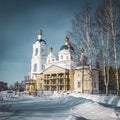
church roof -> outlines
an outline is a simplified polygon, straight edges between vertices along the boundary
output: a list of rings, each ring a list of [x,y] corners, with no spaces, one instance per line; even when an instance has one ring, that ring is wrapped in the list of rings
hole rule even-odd
[[[60,48],[60,52],[62,50],[67,50],[68,49],[68,45],[64,45]],[[70,45],[70,49],[74,51],[73,47],[71,46]]]
[[[65,68],[55,65],[51,65],[51,66],[44,70],[43,73],[43,74],[50,73],[61,73],[61,71],[64,72],[62,71],[66,72],[70,71],[69,70]]]
[[[46,41],[42,39],[38,39],[37,38],[36,43],[37,41],[41,43],[42,42],[44,42],[46,45]]]
[[[60,52],[62,50],[66,50],[70,49],[70,50],[74,51],[74,50],[70,43],[69,44],[69,39],[66,35],[65,41],[66,41],[65,45],[64,45],[60,48]]]
[[[54,54],[52,53],[51,53],[46,57],[49,58],[56,58]]]

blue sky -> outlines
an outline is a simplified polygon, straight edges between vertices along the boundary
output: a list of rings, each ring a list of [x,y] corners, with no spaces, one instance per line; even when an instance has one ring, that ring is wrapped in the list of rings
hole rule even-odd
[[[43,30],[43,38],[47,43],[49,49],[52,45],[55,54],[56,56],[59,51],[60,47],[64,44],[64,40],[67,34],[67,32],[71,30],[71,22],[74,16],[74,13],[79,11],[83,6],[84,5],[86,0],[0,0],[0,81],[3,81],[8,83],[9,85],[14,83],[15,81],[19,81],[24,80],[24,76],[27,75],[30,71],[31,60],[32,54],[32,46],[34,42],[35,40],[36,42],[38,32],[40,28]],[[94,7],[97,5],[99,0],[90,0]]]

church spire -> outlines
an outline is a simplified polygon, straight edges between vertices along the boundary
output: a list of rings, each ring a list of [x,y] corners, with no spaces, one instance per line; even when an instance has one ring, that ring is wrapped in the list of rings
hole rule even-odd
[[[42,39],[42,35],[43,35],[41,28],[38,33],[38,40]]]
[[[66,35],[65,41],[67,42],[64,44],[68,45],[69,41],[69,39]]]
[[[51,46],[50,50],[51,54],[53,52],[53,48]]]

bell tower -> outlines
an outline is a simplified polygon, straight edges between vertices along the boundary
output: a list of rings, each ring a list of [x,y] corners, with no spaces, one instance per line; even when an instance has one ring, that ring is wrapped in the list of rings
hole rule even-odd
[[[38,34],[38,38],[37,39],[33,45],[33,50],[31,62],[31,78],[34,79],[35,79],[36,74],[38,74],[42,73],[42,72],[44,69],[44,65],[46,61],[46,52],[47,46],[46,41],[42,39],[42,34],[43,36],[42,30],[39,30]]]

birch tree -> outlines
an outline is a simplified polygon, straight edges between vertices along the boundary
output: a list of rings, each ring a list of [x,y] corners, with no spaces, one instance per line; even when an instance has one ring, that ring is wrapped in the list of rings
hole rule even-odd
[[[110,19],[111,23],[110,21],[111,25],[111,33],[114,45],[114,59],[115,73],[116,80],[117,90],[116,88],[117,92],[117,95],[120,95],[119,84],[118,70],[117,57],[117,46],[116,48],[117,44],[116,46],[117,37],[116,39],[117,32],[116,34],[117,31],[116,26],[117,24],[116,23],[117,19],[116,21],[117,17],[117,12],[116,14],[117,11],[114,12],[114,9],[112,5],[112,1],[110,0],[110,11],[111,21]]]
[[[79,55],[81,51],[80,50],[82,47],[86,49],[84,50],[87,51],[88,58],[89,70],[89,81],[91,86],[91,90],[89,91],[92,95],[93,91],[93,87],[92,74],[92,44],[93,40],[92,42],[93,38],[92,40],[93,34],[93,23],[92,14],[91,10],[90,5],[88,2],[83,9],[78,13],[76,14],[74,19],[72,23],[72,28],[73,32],[69,34],[69,36],[74,39],[71,41],[74,41],[77,55]]]
[[[104,81],[106,88],[106,94],[108,94],[107,92],[108,90],[109,78],[110,80],[109,75],[109,71],[110,61],[112,61],[112,58],[110,58],[110,43],[112,44],[113,48],[113,60],[115,71],[116,88],[117,95],[119,95],[120,94],[119,91],[119,84],[118,71],[117,54],[118,50],[117,52],[117,43],[116,45],[117,39],[117,35],[119,30],[117,28],[117,22],[119,17],[118,12],[115,6],[115,4],[113,4],[113,1],[115,2],[116,0],[105,0],[103,5],[100,10],[98,20],[99,18],[99,23],[101,28],[100,29],[102,28],[104,35],[100,35],[100,36],[104,36],[106,39],[107,43],[103,42],[103,40],[102,39],[105,39],[103,38],[101,38],[102,43],[102,49],[104,48],[103,45],[106,45],[107,49],[107,53],[106,54],[103,49],[103,55],[104,57],[104,54],[107,55],[107,64],[105,64],[105,61],[104,62],[103,60],[104,68]],[[105,71],[105,66],[107,67],[106,72]],[[105,60],[105,58],[103,57],[104,59]]]
[[[118,70],[117,55],[117,43],[116,45],[117,39],[117,31],[118,33],[117,26],[117,20],[119,16],[118,12],[116,8],[113,3],[114,0],[105,0],[104,15],[107,22],[107,24],[106,24],[107,26],[105,26],[107,31],[111,34],[111,39],[113,40],[113,44],[114,58],[115,75],[116,83],[116,89],[117,95],[120,95],[119,85]]]

